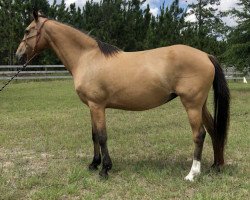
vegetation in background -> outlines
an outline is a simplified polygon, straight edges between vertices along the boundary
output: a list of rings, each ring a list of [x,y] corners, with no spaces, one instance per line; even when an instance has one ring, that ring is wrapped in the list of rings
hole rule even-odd
[[[243,10],[233,10],[226,15],[234,15],[239,17],[238,26],[232,30],[223,23],[221,19],[221,14],[213,6],[220,3],[220,0],[199,0],[195,3],[189,5],[187,9],[181,8],[179,0],[173,0],[171,4],[167,6],[163,4],[160,9],[158,16],[153,16],[150,12],[150,5],[145,6],[146,1],[132,0],[102,0],[99,4],[93,1],[89,1],[81,8],[77,7],[74,3],[67,7],[64,0],[60,3],[55,0],[51,5],[47,0],[0,0],[0,64],[17,64],[14,54],[19,43],[23,35],[23,31],[32,19],[31,14],[34,6],[43,11],[49,18],[58,20],[64,23],[67,23],[81,30],[90,31],[92,35],[105,42],[113,44],[126,51],[136,51],[177,44],[186,44],[192,46],[219,57],[222,61],[235,66],[241,70],[245,70],[249,68],[250,43],[249,42],[250,31],[249,24],[249,2],[246,0],[240,0]],[[50,51],[43,53],[40,57],[35,60],[35,64],[58,64],[61,62]],[[185,17],[191,14],[195,15],[197,21],[193,22],[185,21]]]
[[[225,47],[225,42],[221,39],[223,39],[228,27],[223,23],[220,13],[219,14],[218,9],[214,8],[214,5],[219,4],[221,0],[197,0],[197,2],[189,5],[189,11],[186,15],[194,15],[196,20],[193,22],[187,22],[188,29],[191,34],[193,38],[191,41],[191,46],[195,46],[195,47],[211,54],[219,56],[223,52]]]
[[[250,67],[250,1],[248,0],[239,0],[242,10],[238,10],[234,9],[229,13],[232,15],[238,18],[238,26],[235,27],[231,32],[228,37],[228,40],[227,49],[224,54],[225,60],[228,64],[233,66],[235,65],[240,70],[244,72],[245,72],[249,71]]]

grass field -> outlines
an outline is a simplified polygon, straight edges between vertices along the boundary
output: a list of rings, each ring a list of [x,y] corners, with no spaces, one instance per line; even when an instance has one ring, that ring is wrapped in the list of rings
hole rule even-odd
[[[46,200],[55,199],[143,199],[249,199],[250,195],[249,187],[250,171],[250,84],[234,83],[230,84],[232,98],[231,115],[231,124],[226,153],[226,166],[220,174],[209,169],[213,161],[211,141],[208,135],[204,146],[202,166],[202,174],[192,183],[183,180],[189,171],[192,163],[193,146],[191,129],[188,123],[186,114],[179,100],[175,100],[161,107],[143,112],[131,112],[111,109],[107,111],[108,143],[113,165],[109,179],[105,181],[99,179],[98,172],[89,172],[87,168],[92,159],[93,152],[89,111],[87,107],[81,103],[74,91],[72,81],[33,82],[12,84],[0,93],[0,199],[42,199]],[[210,95],[209,107],[212,108],[212,95]]]

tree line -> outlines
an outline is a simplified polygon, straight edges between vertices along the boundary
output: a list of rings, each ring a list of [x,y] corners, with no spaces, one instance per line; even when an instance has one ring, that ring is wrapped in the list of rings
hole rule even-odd
[[[67,7],[64,0],[59,3],[55,0],[51,5],[47,0],[0,0],[0,64],[17,64],[18,62],[15,57],[15,52],[19,43],[23,36],[23,32],[26,27],[32,20],[31,14],[34,8],[41,10],[50,18],[74,26],[80,30],[89,31],[91,35],[98,38],[102,41],[109,43],[116,46],[125,51],[136,51],[149,49],[176,44],[185,44],[202,50],[210,54],[216,55],[224,64],[235,66],[240,70],[244,70],[249,69],[250,57],[250,18],[249,16],[250,4],[248,0],[239,0],[242,10],[232,10],[226,13],[222,13],[215,9],[213,5],[219,4],[221,0],[197,0],[197,2],[191,4],[185,9],[180,6],[179,0],[173,0],[170,5],[161,5],[159,14],[156,17],[151,14],[149,5],[145,5],[146,0],[103,0],[97,3],[92,0],[88,1],[82,8],[78,7],[73,3]],[[60,62],[51,51],[47,51],[34,61],[37,64],[60,64]],[[227,15],[236,16],[238,19],[238,25],[233,28],[226,26],[220,18]],[[185,20],[190,14],[197,19],[192,22]]]

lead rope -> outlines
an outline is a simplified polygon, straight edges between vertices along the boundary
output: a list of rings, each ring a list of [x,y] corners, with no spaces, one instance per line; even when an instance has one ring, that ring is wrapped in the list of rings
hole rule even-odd
[[[3,90],[14,78],[18,76],[19,73],[25,69],[30,62],[37,54],[35,54],[21,67],[23,68],[20,68],[16,74],[9,80],[4,84],[0,90],[0,92],[3,91]]]

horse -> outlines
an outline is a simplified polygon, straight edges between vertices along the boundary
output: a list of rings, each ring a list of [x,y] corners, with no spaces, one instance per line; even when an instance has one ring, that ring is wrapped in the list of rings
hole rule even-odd
[[[105,43],[82,32],[70,26],[48,18],[38,12],[33,12],[33,20],[25,30],[24,36],[17,50],[16,55],[20,58],[25,56],[29,59],[47,48],[51,48],[55,52],[66,68],[72,75],[75,89],[81,101],[89,107],[91,116],[92,130],[92,136],[94,151],[93,159],[89,166],[89,170],[98,170],[98,166],[102,163],[102,168],[99,173],[100,177],[108,178],[108,172],[112,167],[112,162],[108,151],[105,112],[106,108],[120,109],[134,111],[141,111],[151,109],[159,106],[179,97],[187,113],[192,132],[194,147],[193,162],[189,173],[185,178],[185,180],[193,181],[195,177],[199,175],[201,171],[201,160],[204,140],[207,131],[211,137],[214,155],[214,162],[212,166],[220,169],[224,163],[224,148],[227,140],[230,112],[230,92],[222,69],[218,61],[215,57],[197,49],[184,45],[176,45],[149,50],[134,52],[126,52],[112,45]],[[207,108],[206,103],[211,86],[214,91],[214,116],[211,115]]]

